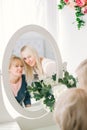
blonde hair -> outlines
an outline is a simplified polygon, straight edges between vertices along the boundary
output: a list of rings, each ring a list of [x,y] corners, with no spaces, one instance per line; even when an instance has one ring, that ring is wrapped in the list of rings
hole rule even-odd
[[[35,64],[36,68],[36,71],[39,76],[43,75],[43,71],[41,63],[40,58],[37,51],[34,49],[36,48],[34,48],[29,45],[26,45],[21,48],[21,53],[27,51],[29,52],[28,53],[31,51],[36,60],[36,66]],[[34,78],[33,73],[33,68],[26,63],[25,63],[23,59],[22,59],[24,63],[25,70],[26,78],[27,82],[31,82],[33,79]],[[30,51],[28,51],[28,50],[29,50]]]
[[[87,130],[87,94],[84,89],[77,88],[73,88],[68,90],[67,90],[61,95],[56,103],[54,113],[54,118],[56,122],[59,126],[61,130]]]
[[[87,87],[87,59],[85,59],[85,60],[81,62],[79,66],[77,67],[76,72],[78,80],[80,87],[85,88],[87,89],[86,85]]]
[[[9,70],[12,64],[13,63],[17,61],[21,61],[19,62],[24,66],[23,62],[21,58],[14,55],[13,54],[10,58],[9,63]]]

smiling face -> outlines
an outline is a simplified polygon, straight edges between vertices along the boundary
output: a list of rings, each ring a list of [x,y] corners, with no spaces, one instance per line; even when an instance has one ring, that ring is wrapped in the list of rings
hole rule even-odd
[[[9,68],[10,74],[14,75],[15,76],[21,77],[23,72],[23,65],[22,61],[18,59],[14,59],[11,63]]]
[[[33,51],[31,51],[26,48],[25,50],[21,52],[22,59],[23,59],[25,63],[31,67],[34,67],[36,63],[36,61],[35,57],[32,52]]]

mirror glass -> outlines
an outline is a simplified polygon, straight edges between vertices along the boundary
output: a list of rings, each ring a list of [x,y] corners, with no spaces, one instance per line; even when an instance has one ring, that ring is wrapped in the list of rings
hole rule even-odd
[[[55,41],[49,32],[48,32],[44,29],[41,27],[34,25],[28,25],[18,30],[10,39],[8,44],[4,55],[3,66],[3,81],[6,93],[7,93],[9,100],[16,110],[23,113],[28,116],[28,112],[27,114],[26,111],[31,112],[36,112],[41,110],[41,112],[44,108],[42,104],[42,101],[36,101],[34,100],[36,99],[32,98],[32,94],[28,93],[28,95],[24,94],[28,92],[26,92],[27,85],[31,85],[31,83],[40,80],[45,80],[51,77],[52,77],[53,74],[57,74],[58,77],[62,75],[62,63],[60,53],[57,45]],[[43,112],[44,114],[46,113],[44,112]],[[29,75],[28,73],[29,70]],[[26,101],[25,99],[26,96]],[[28,96],[28,101],[27,99]],[[7,65],[6,63],[7,61]],[[7,86],[6,84],[7,82]],[[25,85],[25,89],[24,87]]]
[[[32,80],[32,81],[28,81],[29,84],[31,84],[31,82],[33,82],[39,79],[43,79],[53,76],[51,75],[57,73],[56,62],[55,54],[52,47],[49,40],[48,42],[47,40],[44,36],[37,32],[33,31],[29,32],[28,32],[19,37],[19,38],[16,42],[15,46],[12,51],[12,55],[10,56],[15,56],[20,57],[23,61],[25,66],[26,68],[26,66],[27,61],[31,63],[30,64],[28,63],[27,65],[31,65],[33,61],[32,54],[30,54],[35,52],[29,52],[32,51],[31,48],[30,48],[27,50],[28,47],[32,47],[37,52],[40,59],[40,61],[43,73],[42,73],[39,78],[39,76],[38,72],[34,72],[40,70],[35,68],[38,63],[35,63],[31,68],[33,69],[34,77]],[[33,107],[34,105],[34,107],[38,105],[39,105],[40,101],[35,101],[35,99],[33,98],[31,98],[31,107],[30,107],[25,107],[26,110],[30,109],[30,111],[32,106]],[[25,45],[26,47],[26,49],[21,52],[21,50]],[[34,58],[35,62],[36,62],[38,57],[37,57],[35,53],[35,60]],[[25,68],[24,70],[24,74],[26,77]],[[47,64],[51,64],[49,65],[47,67]],[[41,107],[37,108],[40,109],[40,108]],[[26,61],[25,59],[26,57]],[[29,71],[28,69],[27,71]],[[34,54],[33,55],[34,57]]]

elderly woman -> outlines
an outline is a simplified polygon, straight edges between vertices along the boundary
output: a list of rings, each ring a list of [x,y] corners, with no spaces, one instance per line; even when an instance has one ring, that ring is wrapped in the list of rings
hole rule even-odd
[[[19,57],[15,56],[11,56],[9,64],[9,78],[10,86],[15,98],[18,102],[20,105],[27,107],[31,106],[30,94],[29,93],[27,89],[27,84],[25,79],[25,75],[23,75],[24,66],[22,61]]]
[[[60,130],[87,130],[87,59],[86,59],[80,63],[76,70],[76,72],[78,80],[78,88],[74,88],[66,90],[58,99],[58,101],[56,102],[54,114],[55,119],[60,128]]]
[[[87,90],[87,59],[86,59],[80,63],[76,70],[76,72],[78,80],[78,87],[80,87],[86,90]]]
[[[86,90],[79,88],[73,88],[69,89],[62,93],[58,99],[58,100],[55,105],[54,116],[55,120],[58,125],[60,129],[58,130],[87,130],[87,92],[84,91]]]

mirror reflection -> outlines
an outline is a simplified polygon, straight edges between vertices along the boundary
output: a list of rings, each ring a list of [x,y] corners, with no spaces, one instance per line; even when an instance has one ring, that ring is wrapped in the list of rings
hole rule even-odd
[[[24,106],[24,104],[26,108],[27,107],[31,106],[31,102],[30,95],[27,90],[27,83],[25,77],[24,73],[23,75],[24,65],[21,59],[22,58],[20,58],[16,56],[11,56],[9,64],[9,76],[10,86],[13,93],[16,99],[21,106]]]
[[[18,39],[15,44],[14,48],[13,48],[11,56],[9,62],[9,78],[10,86],[15,98],[17,101],[23,108],[27,108],[32,109],[34,105],[34,107],[35,107],[39,105],[41,106],[41,102],[39,101],[35,101],[31,94],[30,93],[27,89],[28,84],[30,84],[35,81],[43,79],[43,80],[50,77],[54,74],[57,73],[57,70],[55,56],[53,48],[49,41],[43,36],[36,32],[32,31],[24,34],[20,37]]]

